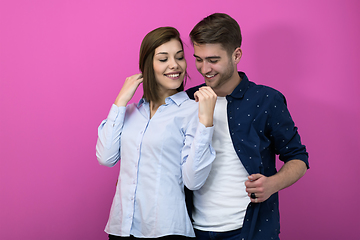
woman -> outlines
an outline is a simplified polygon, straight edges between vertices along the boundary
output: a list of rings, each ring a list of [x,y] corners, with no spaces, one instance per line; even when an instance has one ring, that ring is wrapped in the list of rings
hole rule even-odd
[[[194,190],[200,188],[206,180],[215,156],[214,151],[210,145],[213,131],[212,120],[216,97],[215,93],[208,87],[202,88],[195,94],[197,102],[190,100],[185,92],[183,84],[186,73],[186,62],[184,56],[183,45],[178,31],[171,27],[160,27],[147,34],[141,43],[139,64],[142,74],[137,74],[127,78],[111,109],[107,119],[102,122],[98,130],[98,139],[96,147],[96,152],[99,163],[106,166],[113,166],[121,159],[120,172],[108,222],[105,230],[109,235],[109,239],[127,238],[166,238],[171,239],[191,237],[195,237],[190,219],[187,213],[184,197],[184,184],[190,189]],[[138,104],[128,104],[140,83],[143,83],[143,97]]]

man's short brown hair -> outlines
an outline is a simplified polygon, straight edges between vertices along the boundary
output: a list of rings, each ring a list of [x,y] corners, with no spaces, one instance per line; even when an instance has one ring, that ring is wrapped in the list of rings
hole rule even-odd
[[[235,49],[241,46],[242,40],[241,31],[239,26],[237,22],[233,18],[226,14],[222,13],[215,13],[206,17],[197,24],[192,30],[189,35],[193,44],[214,44],[219,43],[227,52],[230,56],[234,51]]]

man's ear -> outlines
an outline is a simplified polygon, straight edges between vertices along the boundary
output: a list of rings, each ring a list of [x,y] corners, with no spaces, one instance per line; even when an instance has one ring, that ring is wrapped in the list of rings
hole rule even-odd
[[[240,61],[242,55],[242,51],[240,47],[239,47],[235,49],[233,53],[233,59],[235,64],[238,64]]]

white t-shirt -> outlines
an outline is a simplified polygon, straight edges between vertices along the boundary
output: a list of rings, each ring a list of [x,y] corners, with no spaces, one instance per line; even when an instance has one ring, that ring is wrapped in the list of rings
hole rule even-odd
[[[194,204],[195,208],[193,212],[194,228],[205,231],[212,231],[221,232],[234,230],[242,227],[247,207],[250,202],[250,200],[245,189],[245,182],[248,178],[248,174],[235,151],[233,145],[229,132],[227,116],[227,101],[225,97],[218,97],[217,100],[214,113],[214,131],[212,145],[216,152],[216,157],[212,165],[211,171],[204,185],[198,190],[194,192]]]

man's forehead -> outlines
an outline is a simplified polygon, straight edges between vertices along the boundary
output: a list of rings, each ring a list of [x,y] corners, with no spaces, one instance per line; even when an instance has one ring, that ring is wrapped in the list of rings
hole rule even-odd
[[[194,55],[202,58],[219,57],[220,57],[225,54],[226,54],[226,50],[224,49],[220,43],[208,43],[202,44],[194,43]]]

